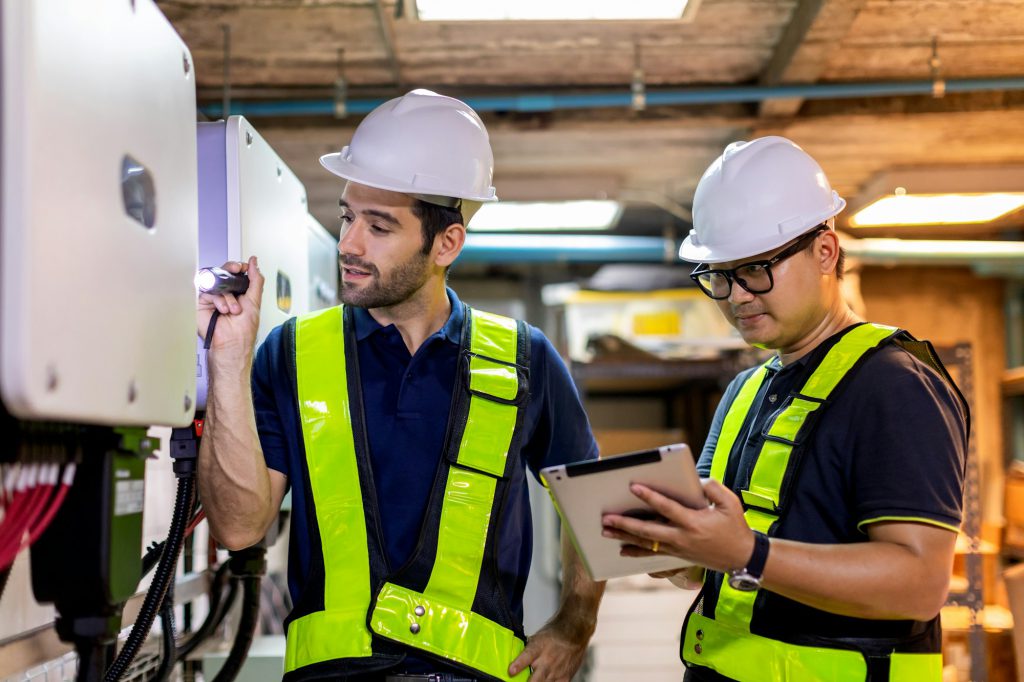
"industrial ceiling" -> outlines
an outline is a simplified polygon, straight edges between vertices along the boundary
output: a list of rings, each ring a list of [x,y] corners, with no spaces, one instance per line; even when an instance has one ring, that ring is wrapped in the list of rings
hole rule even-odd
[[[908,168],[989,170],[995,183],[1003,171],[1024,165],[1024,0],[701,0],[683,21],[430,22],[417,19],[407,0],[170,0],[158,3],[194,53],[201,108],[216,117],[225,98],[252,121],[306,185],[311,212],[335,234],[340,182],[320,168],[317,157],[345,145],[360,117],[354,112],[340,119],[331,113],[341,78],[350,111],[419,86],[489,104],[482,109],[496,155],[495,185],[502,200],[616,198],[629,205],[617,232],[678,237],[689,228],[685,220],[699,175],[728,142],[770,134],[789,136],[819,160],[836,190],[855,203],[882,173]],[[1015,217],[978,228],[875,228],[869,236],[1014,237],[1024,218]],[[630,106],[631,86],[641,85],[648,101],[642,111]]]

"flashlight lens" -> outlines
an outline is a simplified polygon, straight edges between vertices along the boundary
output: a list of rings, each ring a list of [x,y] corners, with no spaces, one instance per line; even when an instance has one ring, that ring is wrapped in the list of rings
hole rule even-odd
[[[202,292],[207,292],[212,289],[217,285],[217,277],[210,269],[202,269],[197,274],[195,278],[196,287]]]

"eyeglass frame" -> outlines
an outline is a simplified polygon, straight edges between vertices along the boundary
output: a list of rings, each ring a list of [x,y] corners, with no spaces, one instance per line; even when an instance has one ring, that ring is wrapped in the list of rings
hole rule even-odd
[[[772,273],[773,266],[801,252],[810,246],[820,233],[830,229],[827,224],[822,224],[813,230],[804,234],[790,245],[769,259],[761,261],[750,261],[729,269],[712,269],[706,264],[700,264],[693,270],[689,276],[703,293],[713,300],[727,300],[732,294],[733,285],[737,284],[745,291],[754,295],[761,295],[771,292],[774,288],[774,277]],[[737,275],[735,271],[752,266],[763,267],[769,278],[769,287],[762,291],[753,291],[742,278]],[[700,277],[709,274],[718,274],[725,277],[729,285],[727,292],[724,296],[716,297],[700,282]]]

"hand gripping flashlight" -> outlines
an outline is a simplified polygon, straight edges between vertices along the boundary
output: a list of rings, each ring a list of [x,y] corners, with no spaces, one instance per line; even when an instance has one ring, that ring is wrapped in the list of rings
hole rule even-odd
[[[209,267],[198,270],[194,280],[195,286],[200,293],[219,294],[229,294],[242,295],[248,290],[249,280],[247,273],[232,273],[222,268],[216,267]],[[219,312],[214,308],[207,330],[203,347],[208,350],[211,344]]]
[[[195,285],[200,293],[220,294],[228,293],[239,295],[247,291],[249,284],[249,279],[247,273],[232,273],[219,267],[207,267],[199,270],[195,277]]]

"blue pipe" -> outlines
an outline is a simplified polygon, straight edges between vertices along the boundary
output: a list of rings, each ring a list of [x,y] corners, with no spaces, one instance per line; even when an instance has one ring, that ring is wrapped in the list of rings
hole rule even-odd
[[[935,84],[931,80],[882,82],[806,84],[765,86],[746,86],[707,89],[648,91],[645,99],[649,106],[668,105],[702,105],[762,101],[772,99],[834,99],[864,97],[882,97],[932,94]],[[569,109],[632,107],[632,95],[628,90],[590,93],[566,94],[531,93],[509,96],[471,96],[463,99],[478,112],[504,111],[539,112]],[[255,101],[235,101],[230,104],[230,113],[249,117],[272,116],[334,116],[334,100]],[[945,93],[1024,90],[1024,77],[996,78],[945,80]],[[386,99],[352,99],[345,102],[347,112],[356,115],[369,113]],[[200,108],[203,113],[212,118],[222,117],[221,103],[212,103]]]
[[[480,263],[633,262],[682,263],[678,258],[679,241],[659,237],[602,235],[469,233],[458,262]],[[1024,243],[1013,241],[968,241],[862,238],[851,241],[846,247],[848,254],[868,265],[970,265],[982,273],[996,268],[1004,272],[1024,273]]]
[[[600,235],[542,235],[520,234],[472,234],[467,234],[466,243],[457,262],[472,263],[536,263],[579,262],[602,263],[611,262],[656,262],[660,263],[677,262],[678,243],[658,237]]]

